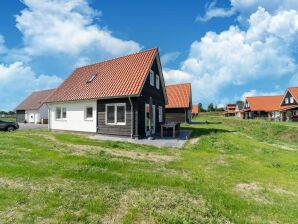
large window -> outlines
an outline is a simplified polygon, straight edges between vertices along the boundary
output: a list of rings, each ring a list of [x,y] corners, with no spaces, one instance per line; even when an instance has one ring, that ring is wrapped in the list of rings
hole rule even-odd
[[[89,106],[85,107],[85,119],[88,119],[86,120],[91,119],[93,118],[93,107],[92,106]]]
[[[290,97],[290,103],[293,104],[294,102],[294,97]]]
[[[67,111],[65,107],[56,107],[56,116],[55,114],[56,119],[60,120],[62,119],[66,119],[67,117]]]
[[[160,82],[159,77],[160,76],[156,75],[156,88],[159,89],[160,87]]]
[[[285,98],[285,104],[289,104],[289,98]]]
[[[111,125],[125,125],[126,123],[126,104],[124,103],[119,103],[117,104],[107,104],[106,107],[106,124]]]
[[[150,85],[154,86],[154,73],[151,69],[150,72]]]

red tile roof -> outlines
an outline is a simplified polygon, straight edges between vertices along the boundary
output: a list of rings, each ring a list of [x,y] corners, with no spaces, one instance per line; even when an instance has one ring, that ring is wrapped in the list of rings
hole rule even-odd
[[[54,102],[91,99],[106,98],[130,96],[138,96],[141,92],[143,86],[154,59],[158,54],[158,48],[153,49],[133,54],[117,58],[78,68],[63,82],[49,98],[47,102]],[[92,82],[86,83],[94,75],[96,75]]]
[[[292,95],[296,100],[298,103],[298,87],[289,87],[288,89]]]
[[[191,84],[189,83],[185,83],[187,84],[182,84],[170,85],[166,86],[166,90],[168,99],[168,103],[166,106],[166,108],[187,108],[191,106]]]
[[[283,96],[256,96],[252,97],[247,97],[246,100],[248,101],[250,108],[250,110],[255,111],[279,111],[280,109],[280,104],[283,98]]]
[[[195,114],[199,114],[200,110],[199,112],[199,108],[198,104],[193,104],[192,107],[192,113]]]
[[[46,102],[48,97],[53,93],[55,89],[48,89],[50,90],[45,90],[34,92],[28,97],[19,105],[17,107],[15,110],[37,110],[42,106],[44,102]]]

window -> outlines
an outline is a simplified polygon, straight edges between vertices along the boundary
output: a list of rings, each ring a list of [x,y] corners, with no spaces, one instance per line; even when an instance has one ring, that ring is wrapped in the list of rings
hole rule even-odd
[[[55,115],[56,119],[66,119],[67,117],[67,112],[65,107],[57,107],[56,110],[56,117]]]
[[[85,119],[92,119],[93,117],[93,107],[88,106],[88,107],[85,108]]]
[[[290,97],[290,103],[293,104],[294,102],[294,97]]]
[[[125,125],[126,123],[126,104],[124,103],[119,103],[117,104],[107,104],[106,107],[106,124],[113,125]]]
[[[162,106],[159,106],[159,121],[160,123],[163,122],[163,110]]]
[[[93,74],[89,79],[89,81],[88,79],[86,83],[90,83],[96,78],[97,74]]]
[[[160,84],[159,77],[160,76],[156,75],[156,88],[159,89],[160,88]]]
[[[285,98],[285,104],[288,104],[289,102],[289,98]]]
[[[150,85],[154,86],[154,73],[151,69],[150,72]]]

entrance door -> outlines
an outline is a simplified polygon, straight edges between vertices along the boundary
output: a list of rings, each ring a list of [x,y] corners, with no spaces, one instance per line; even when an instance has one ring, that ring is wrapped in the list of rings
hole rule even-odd
[[[150,131],[152,130],[152,134],[155,134],[156,128],[156,123],[155,121],[156,117],[155,110],[155,105],[152,105],[152,121],[150,125],[150,106],[149,104],[145,104],[145,130],[146,136],[149,136],[150,135]]]
[[[35,114],[33,113],[29,113],[28,116],[28,122],[31,123],[35,123]]]

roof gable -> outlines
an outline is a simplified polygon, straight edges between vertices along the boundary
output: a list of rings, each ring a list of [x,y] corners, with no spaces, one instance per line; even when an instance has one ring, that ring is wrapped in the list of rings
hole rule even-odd
[[[250,110],[255,111],[279,111],[280,109],[280,103],[283,97],[284,96],[256,96],[252,97],[247,97],[246,100],[249,104],[249,106]]]
[[[52,89],[48,90],[45,90],[34,92],[29,96],[20,104],[19,104],[15,110],[37,110],[46,102],[48,98],[55,90],[56,89]]]
[[[166,92],[168,99],[168,103],[166,106],[166,108],[187,108],[191,106],[191,84],[189,83],[184,84],[170,85],[166,86]]]
[[[142,89],[145,81],[153,62],[156,57],[159,57],[157,48],[113,59],[82,67],[75,70],[56,90],[49,98],[48,102],[70,101],[75,100],[79,100],[120,97],[138,96]],[[92,79],[95,74],[96,76]]]
[[[297,103],[298,101],[298,87],[292,87],[288,88],[288,90],[295,99]]]

